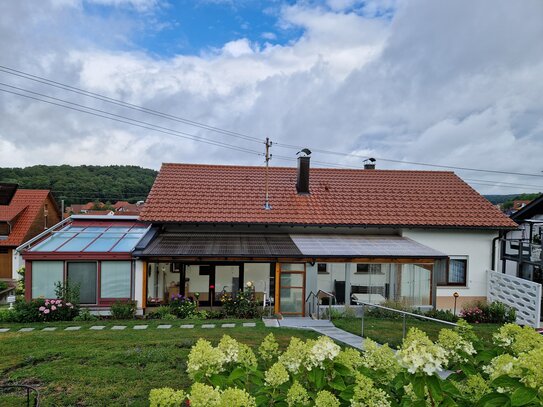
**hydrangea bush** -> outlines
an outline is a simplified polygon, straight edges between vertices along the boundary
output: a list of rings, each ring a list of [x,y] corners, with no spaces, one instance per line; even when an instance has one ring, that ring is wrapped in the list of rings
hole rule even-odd
[[[436,342],[431,341],[425,333],[415,328],[410,329],[400,348],[396,351],[366,339],[363,353],[351,348],[343,349],[327,337],[303,341],[294,336],[285,350],[281,351],[273,335],[269,334],[255,352],[249,347],[225,334],[216,346],[201,338],[191,349],[187,362],[187,371],[194,384],[188,389],[154,389],[150,395],[151,406],[162,407],[184,406],[199,407],[315,406],[319,407],[468,406],[543,406],[543,339],[534,329],[506,324],[494,336],[494,346],[490,348],[479,341],[468,324],[461,322],[459,328],[442,330]],[[445,369],[449,369],[447,378],[443,379],[440,375]]]

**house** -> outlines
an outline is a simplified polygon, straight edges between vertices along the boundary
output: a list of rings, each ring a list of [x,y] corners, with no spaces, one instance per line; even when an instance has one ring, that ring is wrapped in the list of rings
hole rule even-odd
[[[511,219],[518,224],[518,229],[506,232],[502,234],[500,249],[500,271],[506,274],[515,276],[542,284],[543,282],[543,262],[542,249],[543,225],[543,194],[511,215]]]
[[[460,293],[459,303],[486,298],[486,271],[492,266],[493,242],[500,232],[515,229],[516,225],[452,172],[379,170],[368,167],[363,170],[310,168],[310,156],[298,157],[298,168],[179,164],[163,164],[139,218],[139,222],[150,227],[132,249],[132,298],[137,300],[141,311],[166,302],[173,295],[180,294],[199,299],[201,305],[218,306],[223,295],[234,295],[248,284],[254,287],[258,299],[273,304],[276,312],[288,315],[306,315],[315,297],[340,304],[380,303],[386,300],[397,301],[419,308],[452,308],[454,291]],[[28,278],[41,280],[40,286],[51,280],[46,262],[54,258],[64,263],[56,265],[55,278],[70,278],[70,262],[87,252],[88,248],[66,254],[65,249],[57,247],[54,254],[44,249],[48,243],[44,241],[23,254],[31,272]],[[101,280],[99,265],[87,271],[92,282]],[[110,261],[109,256],[94,252],[93,262]],[[27,292],[31,297],[44,292],[35,292],[28,281]],[[108,217],[107,222],[121,221],[123,217]],[[32,263],[41,262],[38,270]]]
[[[529,204],[530,204],[531,201],[529,200],[514,200],[513,203],[512,210],[515,211],[515,212],[520,210]]]
[[[50,191],[46,190],[33,190],[21,189],[15,184],[0,183],[0,279],[16,279],[18,269],[21,265],[19,255],[14,249],[26,241],[41,233],[46,229],[58,223],[62,217]]]

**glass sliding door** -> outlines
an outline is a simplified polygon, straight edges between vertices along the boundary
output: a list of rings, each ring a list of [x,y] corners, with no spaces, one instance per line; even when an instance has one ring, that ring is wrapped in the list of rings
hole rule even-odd
[[[80,301],[81,304],[97,304],[97,262],[69,262],[67,265],[67,281],[72,288],[76,285],[79,285]]]
[[[305,263],[283,263],[278,265],[280,273],[279,282],[280,286],[279,301],[279,310],[282,314],[299,315],[305,315],[305,309],[304,304],[305,298]]]

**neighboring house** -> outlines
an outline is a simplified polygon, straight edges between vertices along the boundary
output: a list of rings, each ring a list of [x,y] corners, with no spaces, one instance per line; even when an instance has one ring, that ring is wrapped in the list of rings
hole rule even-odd
[[[501,271],[507,274],[512,275],[535,282],[543,283],[543,275],[542,271],[543,267],[542,247],[543,227],[543,194],[510,216],[518,225],[518,229],[507,232],[502,236],[500,248]]]
[[[73,215],[51,229],[18,248],[23,254],[26,266],[25,281],[25,293],[28,300],[39,297],[52,298],[55,294],[55,283],[66,282],[80,285],[80,303],[97,311],[107,310],[114,301],[133,299],[142,304],[142,284],[144,280],[142,262],[132,257],[132,250],[149,229],[149,225],[138,221],[137,217],[122,216],[124,217],[83,215]]]
[[[515,200],[514,199],[512,208],[515,212],[520,210],[528,205],[532,201],[528,200]]]
[[[288,315],[306,315],[312,292],[327,302],[333,297],[338,304],[379,303],[388,299],[423,308],[452,308],[454,291],[460,294],[459,303],[486,298],[486,273],[492,263],[492,244],[499,232],[514,229],[516,225],[453,173],[432,171],[358,170],[310,168],[310,157],[299,157],[298,168],[269,168],[242,166],[163,164],[138,220],[153,225],[131,252],[133,260],[132,295],[142,310],[166,302],[173,295],[180,294],[199,299],[202,306],[220,305],[221,295],[234,295],[249,283],[254,286],[258,299],[274,304],[276,312]],[[48,276],[47,262],[54,257],[63,263],[55,265],[55,277],[70,278],[70,262],[77,259],[89,249],[79,249],[66,256],[59,247],[53,257],[36,247],[23,254],[30,270],[27,278],[44,282],[54,280]],[[84,272],[91,281],[100,281],[100,262],[109,260],[98,253],[94,253],[95,267],[89,265]],[[27,295],[37,296],[28,281]],[[265,208],[267,184],[270,207]],[[38,270],[30,263],[41,262]],[[139,263],[145,272],[137,273]],[[99,293],[93,299],[100,303]]]
[[[13,250],[24,242],[41,233],[46,229],[58,223],[61,218],[60,212],[49,190],[31,190],[19,189],[16,184],[0,184],[0,279],[17,279],[17,269],[21,266],[19,254]]]
[[[132,204],[126,201],[117,201],[113,206],[116,213],[121,213],[125,212],[134,213],[140,214],[139,213],[143,208],[144,204],[138,204],[136,203]]]

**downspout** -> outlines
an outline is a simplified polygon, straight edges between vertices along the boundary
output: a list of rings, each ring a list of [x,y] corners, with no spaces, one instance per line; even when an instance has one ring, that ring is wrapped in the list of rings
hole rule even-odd
[[[499,231],[499,235],[492,240],[492,250],[491,267],[492,271],[497,271],[495,270],[496,260],[496,241],[502,238],[502,231]],[[503,273],[506,271],[502,270],[502,274]]]

